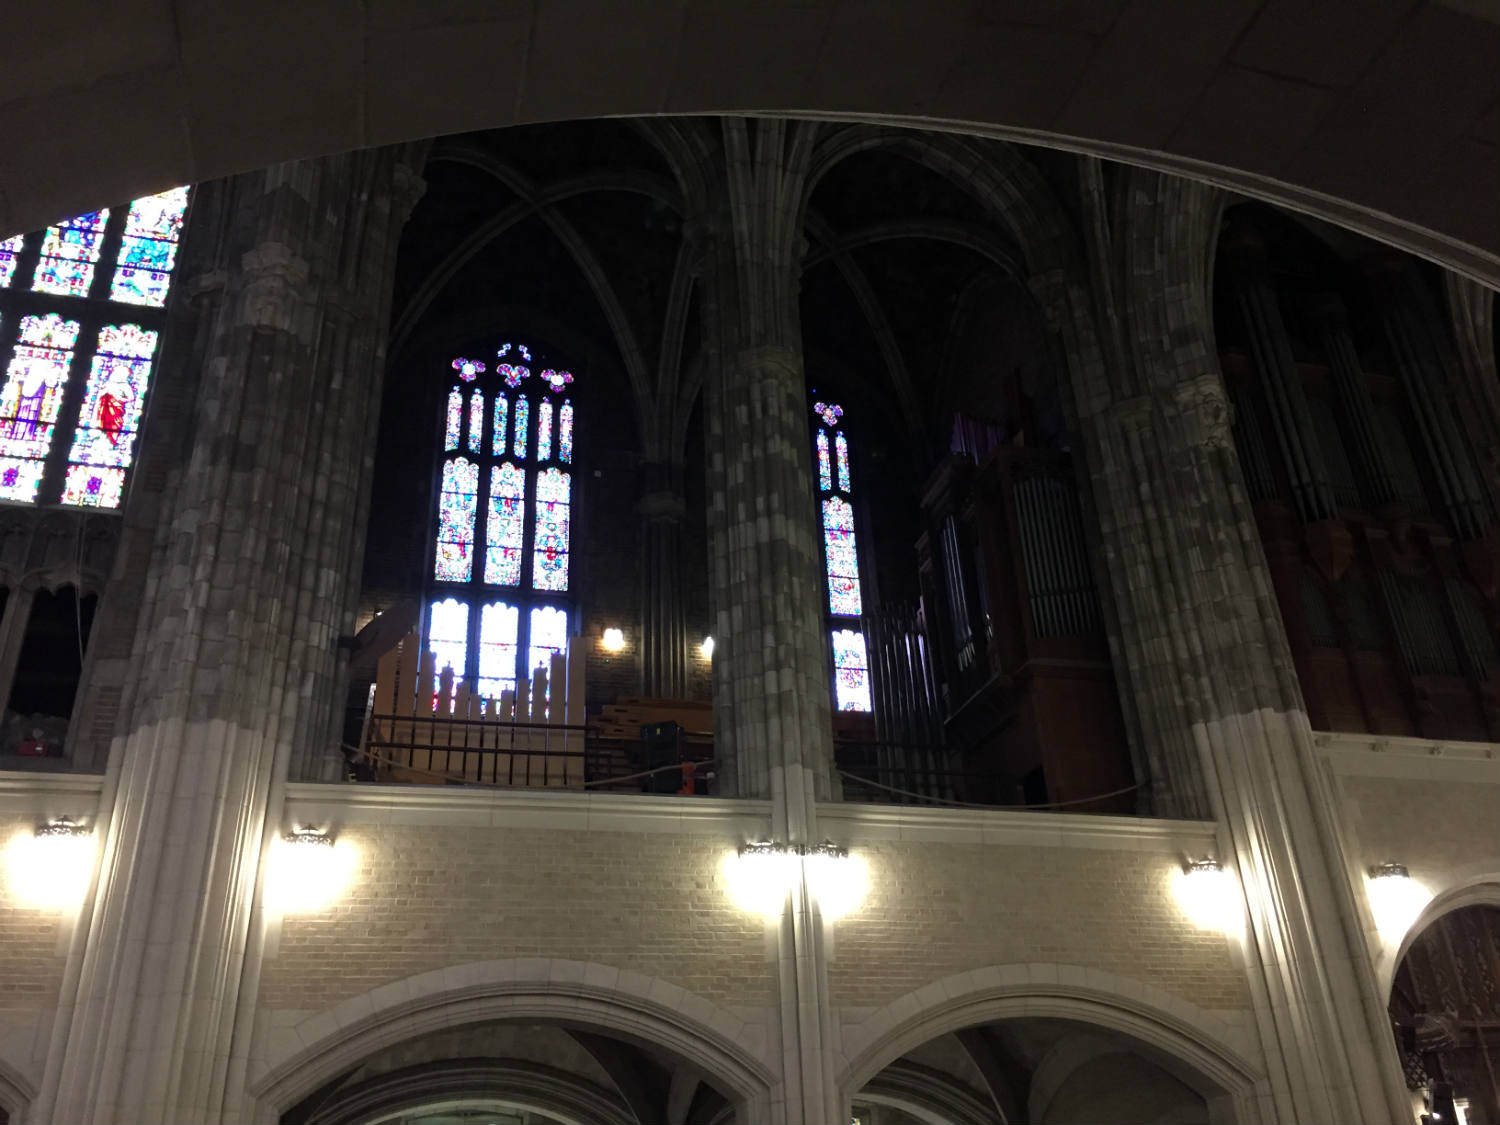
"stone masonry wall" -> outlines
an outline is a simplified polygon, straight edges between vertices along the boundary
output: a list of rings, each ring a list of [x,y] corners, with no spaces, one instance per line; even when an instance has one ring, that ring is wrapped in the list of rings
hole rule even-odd
[[[1500,786],[1480,783],[1346,775],[1339,783],[1346,802],[1346,815],[1356,853],[1363,867],[1390,860],[1406,864],[1413,878],[1435,892],[1445,889],[1456,873],[1480,866],[1492,874],[1500,869]]]

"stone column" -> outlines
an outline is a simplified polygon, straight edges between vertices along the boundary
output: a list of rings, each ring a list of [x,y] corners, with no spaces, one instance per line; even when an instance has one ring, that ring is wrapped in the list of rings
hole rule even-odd
[[[1221,203],[1214,188],[1132,168],[1120,196],[1129,204],[1101,218],[1109,243],[1095,255],[1109,264],[1098,271],[1130,281],[1117,298],[1108,296],[1108,278],[1095,275],[1092,287],[1125,329],[1098,363],[1080,301],[1061,281],[1039,280],[1045,308],[1075,340],[1073,388],[1080,418],[1081,444],[1101,513],[1101,543],[1125,637],[1124,660],[1144,728],[1175,746],[1186,743],[1194,750],[1193,775],[1220,829],[1224,864],[1243,886],[1247,926],[1242,945],[1270,1084],[1268,1119],[1305,1122],[1398,1120],[1409,1112],[1382,999],[1378,992],[1355,889],[1355,859],[1345,856],[1328,781],[1319,764],[1230,432],[1229,409],[1211,345],[1208,266]]]
[[[802,249],[802,205],[816,124],[723,119],[724,164],[704,293],[705,325],[710,368],[705,390],[709,486],[710,578],[715,618],[715,744],[723,793],[771,799],[774,837],[793,846],[819,842],[816,802],[838,794],[832,758],[830,699],[824,648],[822,578],[798,307]],[[841,1114],[832,1054],[836,1028],[828,994],[823,924],[816,900],[801,883],[788,897],[778,928],[780,1027],[787,1122],[835,1121]]]
[[[103,866],[75,932],[36,1112],[38,1121],[218,1121],[238,1117],[258,979],[260,922],[256,891],[269,842],[280,830],[280,793],[293,759],[322,756],[333,732],[339,637],[351,631],[352,576],[357,574],[397,237],[420,182],[398,151],[387,148],[280,166],[197,188],[180,269],[193,299],[178,299],[170,317],[163,362],[197,376],[196,403],[163,501],[125,701],[111,752],[101,816]]]
[[[1227,260],[1227,275],[1249,342],[1299,516],[1306,524],[1332,518],[1337,515],[1337,507],[1275,291],[1271,283],[1264,245],[1253,230],[1233,229],[1225,235],[1221,249]]]
[[[649,463],[646,467],[647,490],[636,507],[642,521],[642,692],[646,697],[680,699],[686,696],[687,637],[682,582],[682,526],[685,510],[680,467]]]
[[[1432,295],[1407,261],[1383,257],[1369,264],[1368,277],[1380,311],[1392,358],[1419,436],[1419,440],[1436,479],[1442,503],[1453,532],[1462,540],[1475,540],[1484,536],[1492,521],[1492,509],[1449,397],[1449,372],[1455,365]]]

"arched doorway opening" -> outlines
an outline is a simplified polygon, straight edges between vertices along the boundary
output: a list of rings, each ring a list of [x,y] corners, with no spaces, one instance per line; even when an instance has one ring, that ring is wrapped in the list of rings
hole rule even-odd
[[[1412,937],[1395,971],[1388,1007],[1408,1089],[1412,1090],[1414,1115],[1423,1122],[1491,1125],[1500,1121],[1500,905],[1487,902],[1461,905],[1431,920]]]

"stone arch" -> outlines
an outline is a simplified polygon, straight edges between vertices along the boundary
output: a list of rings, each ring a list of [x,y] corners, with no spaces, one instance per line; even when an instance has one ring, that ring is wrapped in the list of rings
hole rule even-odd
[[[431,971],[387,984],[303,1019],[266,1044],[262,1069],[251,1077],[250,1094],[257,1102],[257,1119],[274,1117],[373,1052],[439,1028],[497,1020],[548,1020],[592,1028],[643,1041],[672,1052],[701,1071],[739,1105],[746,1120],[768,1120],[776,1073],[752,1046],[759,1031],[725,1009],[670,982],[600,964],[557,959],[523,958],[470,963]]]
[[[1232,1026],[1215,1015],[1151,985],[1104,971],[1057,964],[1023,964],[991,967],[942,978],[893,1001],[846,1033],[839,1082],[846,1103],[889,1064],[931,1039],[983,1023],[1018,1017],[1066,1019],[1127,1035],[1204,1096],[1218,1120],[1258,1121],[1255,1100],[1261,1069],[1250,1061],[1252,1048]]]
[[[1389,1002],[1396,972],[1417,938],[1430,926],[1444,916],[1466,907],[1478,905],[1500,906],[1500,871],[1496,871],[1490,863],[1484,862],[1464,867],[1450,873],[1441,888],[1428,888],[1435,891],[1433,897],[1407,928],[1400,942],[1392,948],[1382,948],[1376,964],[1381,1003]]]

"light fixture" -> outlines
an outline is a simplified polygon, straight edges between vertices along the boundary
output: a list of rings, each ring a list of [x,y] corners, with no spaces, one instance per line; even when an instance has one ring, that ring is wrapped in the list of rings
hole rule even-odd
[[[705,659],[711,660],[714,652],[715,646],[714,638],[710,635],[704,637],[699,647],[701,655]]]
[[[609,652],[619,652],[625,648],[625,636],[620,628],[611,627],[604,629],[601,642],[602,647]]]
[[[796,888],[799,879],[805,880],[824,917],[834,919],[851,912],[862,901],[867,885],[865,866],[861,860],[851,859],[847,850],[831,841],[810,845],[761,840],[744,844],[732,857],[728,873],[731,896],[742,909],[770,917],[780,916],[787,894]]]
[[[278,837],[273,846],[266,893],[269,905],[283,914],[319,910],[337,898],[352,878],[357,858],[357,850],[346,840],[335,840],[331,833],[312,825],[305,825]]]
[[[40,910],[65,910],[77,907],[87,891],[95,853],[91,828],[73,818],[61,815],[13,837],[5,849],[4,882],[8,895],[21,905]]]
[[[1200,858],[1190,858],[1176,871],[1175,894],[1179,906],[1193,924],[1201,929],[1214,930],[1233,936],[1241,932],[1243,923],[1243,908],[1234,878],[1214,856],[1204,856]]]
[[[1367,896],[1376,925],[1383,942],[1392,945],[1398,945],[1432,897],[1424,887],[1411,878],[1408,867],[1391,859],[1368,868],[1366,878]]]

